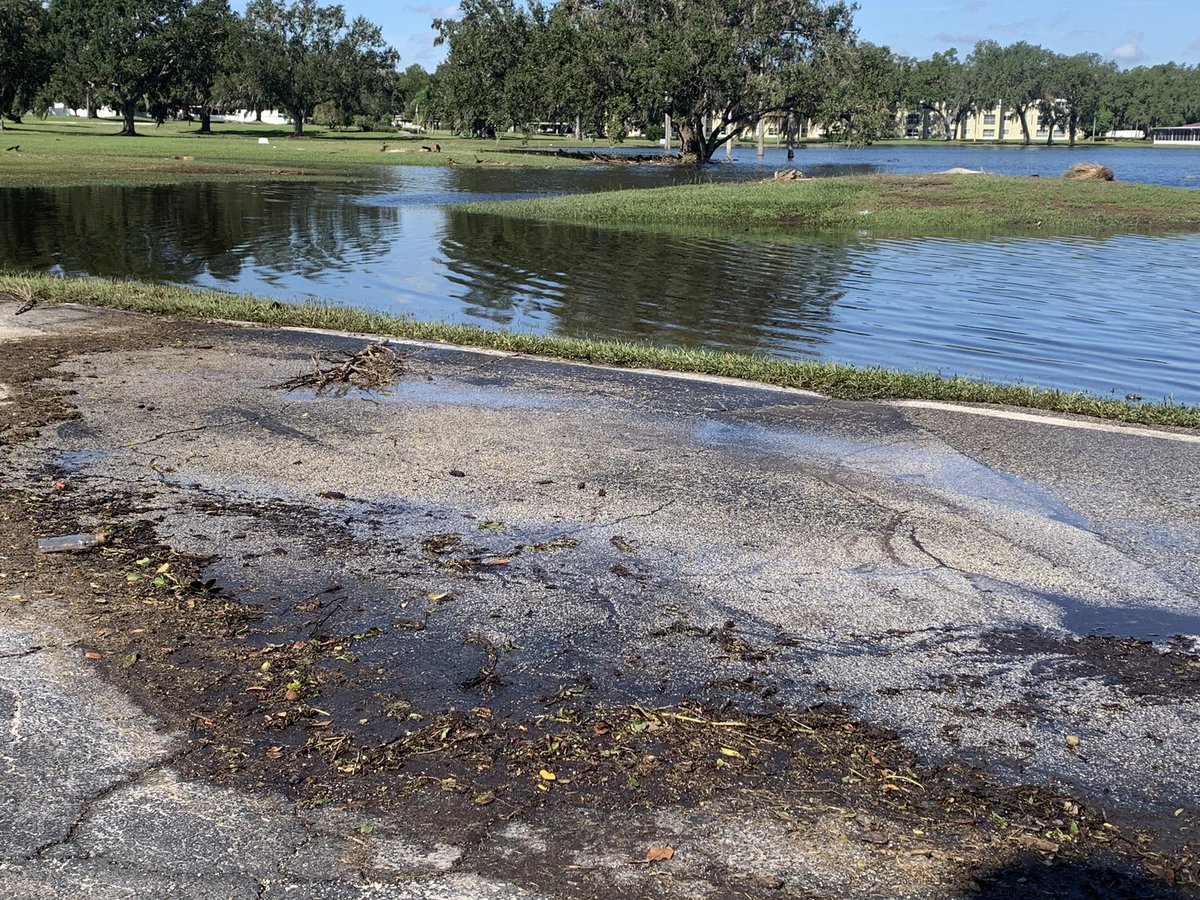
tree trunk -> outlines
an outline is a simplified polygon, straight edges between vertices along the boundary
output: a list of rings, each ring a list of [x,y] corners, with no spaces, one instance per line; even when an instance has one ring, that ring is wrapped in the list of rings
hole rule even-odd
[[[677,127],[680,136],[681,152],[681,161],[689,164],[698,165],[709,162],[709,155],[706,151],[702,124],[696,121],[681,120]]]
[[[208,135],[212,133],[211,126],[211,110],[207,106],[201,107],[200,118],[200,126],[198,134]]]
[[[1072,111],[1068,124],[1068,144],[1070,148],[1074,148],[1076,144],[1077,120],[1076,115]]]
[[[948,142],[952,140],[954,126],[951,122],[948,115],[942,109],[935,109],[941,120],[943,137],[944,141]]]
[[[293,120],[293,138],[303,138],[304,115],[304,111],[293,109],[291,112]]]
[[[98,118],[98,112],[91,86],[89,84],[86,94],[86,99],[87,119],[94,119]]]
[[[261,124],[262,122],[262,117],[263,109],[260,107],[255,107],[255,122]]]
[[[1023,146],[1029,146],[1031,143],[1031,139],[1025,111],[1019,108],[1018,115],[1022,130],[1023,142]]]
[[[583,141],[583,126],[581,113],[576,112],[575,120],[574,139],[577,141]]]
[[[123,117],[123,128],[119,134],[123,136],[138,136],[135,126],[136,98],[125,98],[122,105]]]

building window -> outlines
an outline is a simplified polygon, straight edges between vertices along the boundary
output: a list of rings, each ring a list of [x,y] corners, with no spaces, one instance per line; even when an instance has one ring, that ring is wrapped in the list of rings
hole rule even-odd
[[[996,128],[985,128],[983,131],[983,138],[995,138],[996,134]]]
[[[989,113],[984,115],[984,125],[996,125],[996,113]]]

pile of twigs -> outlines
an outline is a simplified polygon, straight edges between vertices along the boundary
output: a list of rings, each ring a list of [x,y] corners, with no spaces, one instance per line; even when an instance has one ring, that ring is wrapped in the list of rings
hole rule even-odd
[[[276,386],[281,389],[292,390],[314,387],[319,394],[329,389],[340,395],[346,393],[351,387],[366,391],[378,390],[395,382],[405,371],[404,360],[385,342],[376,342],[368,345],[356,353],[343,350],[317,352],[312,356],[313,370]]]

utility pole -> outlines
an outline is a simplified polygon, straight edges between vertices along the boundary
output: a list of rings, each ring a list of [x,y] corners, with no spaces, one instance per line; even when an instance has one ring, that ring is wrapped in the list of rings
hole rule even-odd
[[[757,158],[761,160],[765,157],[765,139],[766,125],[765,118],[760,117],[757,124]]]

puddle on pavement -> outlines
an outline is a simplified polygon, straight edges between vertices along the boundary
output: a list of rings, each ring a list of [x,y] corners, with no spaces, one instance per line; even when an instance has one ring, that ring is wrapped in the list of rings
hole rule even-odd
[[[1088,521],[1046,489],[1011,474],[998,471],[941,445],[903,443],[878,445],[861,443],[825,434],[787,430],[772,430],[729,422],[706,422],[697,429],[697,439],[708,444],[731,445],[789,456],[799,456],[925,488],[998,505],[1010,510],[1022,512],[1085,531],[1091,531]]]
[[[352,392],[340,398],[380,403],[408,404],[422,406],[451,406],[496,409],[549,409],[568,408],[571,404],[563,399],[515,392],[507,389],[490,390],[473,388],[465,385],[422,380],[400,380],[384,390],[368,392]],[[331,391],[297,390],[286,393],[287,399],[302,402],[339,396]]]
[[[1090,635],[1134,639],[1160,643],[1181,635],[1194,640],[1200,650],[1200,614],[1185,614],[1146,606],[1113,607],[1092,605],[1065,595],[1046,594],[1044,598],[1064,611],[1062,626],[1080,636]]]
[[[60,456],[60,467],[63,472],[69,474],[76,474],[90,466],[101,462],[111,455],[113,451],[96,449],[89,450],[63,451]]]

